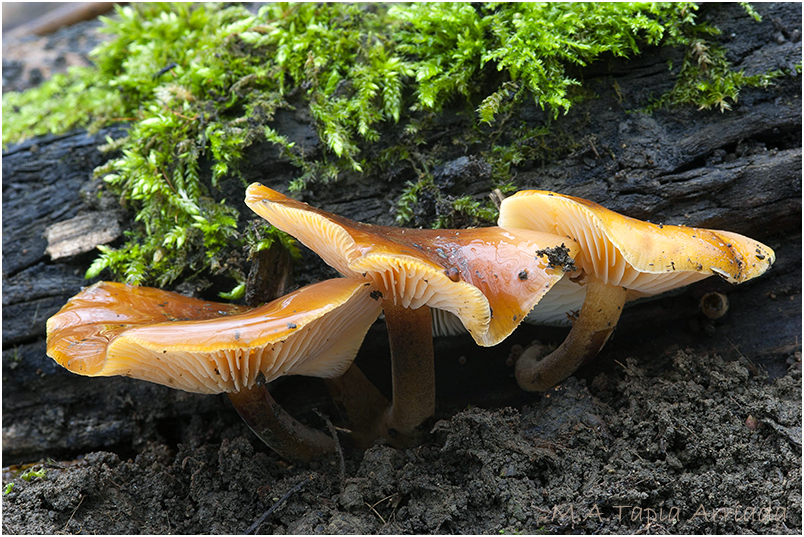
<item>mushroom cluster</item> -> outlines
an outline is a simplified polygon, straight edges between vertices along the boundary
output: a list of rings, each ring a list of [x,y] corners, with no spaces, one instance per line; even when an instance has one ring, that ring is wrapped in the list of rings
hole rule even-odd
[[[294,236],[344,276],[369,281],[379,290],[391,348],[393,401],[378,422],[352,424],[359,429],[366,429],[398,446],[415,441],[420,425],[435,412],[435,380],[434,375],[431,307],[455,315],[479,345],[490,346],[497,344],[511,334],[528,313],[555,284],[564,278],[565,267],[552,264],[547,253],[558,249],[571,257],[578,253],[577,245],[554,233],[499,227],[458,230],[433,230],[407,229],[358,223],[299,202],[259,184],[252,184],[247,189],[246,204],[274,226]],[[350,416],[357,414],[363,405],[355,401],[347,411]]]
[[[70,371],[89,376],[125,375],[193,392],[226,393],[247,424],[270,447],[288,459],[308,460],[334,450],[334,439],[295,420],[274,401],[265,385],[283,374],[325,377],[335,400],[344,408],[357,442],[368,443],[379,437],[398,447],[418,441],[425,421],[435,413],[433,334],[466,330],[480,346],[494,346],[509,336],[522,321],[552,323],[573,318],[572,330],[562,345],[544,358],[535,347],[525,351],[516,364],[516,381],[526,390],[543,391],[557,384],[598,353],[613,332],[626,300],[670,290],[715,274],[737,284],[765,273],[775,259],[769,247],[735,233],[676,226],[656,225],[625,217],[586,200],[544,191],[522,191],[502,201],[497,227],[456,230],[406,229],[358,223],[302,203],[256,183],[247,188],[246,205],[277,228],[291,234],[344,276],[310,285],[257,308],[207,302],[156,289],[101,282],[82,291],[48,321],[48,355]],[[382,311],[387,328],[392,362],[392,401],[388,401],[352,363],[367,331]]]

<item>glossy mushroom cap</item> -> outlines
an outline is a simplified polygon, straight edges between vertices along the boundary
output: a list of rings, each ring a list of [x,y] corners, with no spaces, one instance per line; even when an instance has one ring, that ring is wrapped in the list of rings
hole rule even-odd
[[[552,286],[550,290],[526,316],[524,322],[531,325],[565,327],[571,326],[573,317],[581,308],[585,300],[587,287],[571,281],[571,274],[567,274]],[[433,336],[452,336],[466,334],[467,330],[456,316],[444,310],[434,309],[432,313],[433,321]]]
[[[75,373],[88,376],[96,376],[104,368],[106,349],[110,343],[128,329],[143,325],[216,318],[245,312],[248,308],[239,305],[209,302],[154,288],[134,286],[111,282],[99,282],[81,291],[74,297],[55,315],[47,320],[47,353],[62,366]]]
[[[159,290],[105,282],[101,282],[84,290],[48,320],[47,354],[74,373],[91,376],[124,375],[196,393],[214,393],[240,391],[255,384],[261,373],[267,383],[279,376],[295,374],[330,378],[340,375],[349,367],[368,329],[381,311],[380,302],[373,298],[370,283],[358,280],[333,279],[306,287],[258,308],[245,311],[244,307],[206,302]]]
[[[550,265],[546,255],[536,254],[540,250],[560,248],[569,258],[577,254],[577,245],[561,237],[533,231],[486,228],[462,230],[419,230],[362,224],[309,206],[256,183],[247,188],[246,204],[276,227],[294,236],[345,276],[370,279],[384,293],[383,298],[413,310],[424,305],[450,312],[457,316],[479,345],[495,345],[511,333],[531,309],[564,274],[563,267]]]
[[[775,254],[769,247],[736,233],[671,225],[658,225],[626,217],[587,200],[550,192],[533,190],[520,192],[502,201],[498,223],[502,227],[533,229],[566,237],[580,244],[580,252],[575,260],[577,266],[605,283],[629,288],[629,298],[658,294],[716,274],[732,283],[740,283],[764,273],[775,261]]]

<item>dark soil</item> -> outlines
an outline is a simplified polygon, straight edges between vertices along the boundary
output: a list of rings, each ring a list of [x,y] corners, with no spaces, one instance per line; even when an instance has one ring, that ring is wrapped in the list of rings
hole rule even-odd
[[[153,442],[131,459],[108,452],[93,452],[74,461],[37,464],[47,476],[25,482],[17,471],[6,470],[14,487],[4,498],[3,530],[7,533],[243,533],[254,528],[258,533],[506,533],[510,532],[659,533],[801,533],[801,363],[795,363],[787,376],[769,381],[765,374],[752,374],[753,365],[743,360],[725,362],[721,357],[684,350],[669,351],[662,355],[638,358],[624,357],[617,371],[596,376],[588,386],[574,378],[520,408],[470,408],[435,423],[425,444],[403,452],[383,445],[345,454],[343,467],[336,457],[307,465],[290,466],[265,450],[253,436],[234,434],[218,442],[169,445]],[[206,425],[199,420],[197,435],[203,437]]]
[[[91,379],[70,374],[45,356],[45,321],[87,282],[82,277],[94,253],[53,261],[45,255],[44,228],[81,214],[114,212],[125,230],[131,219],[112,196],[99,197],[90,171],[110,157],[94,150],[107,136],[122,137],[125,126],[90,135],[78,133],[34,139],[7,150],[3,156],[3,532],[21,534],[80,533],[120,534],[211,533],[789,533],[802,534],[801,419],[801,77],[789,77],[768,90],[745,90],[731,112],[672,109],[649,115],[634,112],[647,97],[673,86],[666,60],[680,61],[679,53],[657,50],[631,60],[613,60],[590,66],[583,81],[597,96],[556,122],[554,142],[565,142],[553,155],[523,163],[513,171],[519,188],[542,188],[584,197],[640,219],[737,231],[774,247],[778,261],[767,275],[737,287],[711,277],[676,294],[626,307],[614,336],[596,359],[559,387],[541,396],[518,390],[508,358],[536,338],[551,344],[562,340],[567,330],[522,326],[499,347],[477,348],[468,336],[436,340],[437,413],[421,446],[402,451],[378,444],[363,452],[340,438],[344,454],[305,465],[283,462],[250,433],[225,397],[188,394],[125,378]],[[801,5],[756,4],[764,22],[756,25],[737,4],[709,4],[702,12],[724,32],[720,38],[735,65],[752,74],[801,62]],[[306,201],[356,220],[391,225],[392,207],[414,170],[398,169],[386,176],[352,179],[305,194]],[[451,143],[449,134],[463,125],[445,119],[442,131],[433,133],[432,144],[444,147],[437,176],[447,194],[486,196],[491,183],[479,150]],[[326,431],[317,411],[342,425],[321,381],[297,377],[274,383],[273,394],[290,413]],[[248,149],[244,179],[283,189],[295,170],[269,146],[257,144]],[[380,322],[371,329],[356,362],[387,396],[390,389],[387,336]],[[278,115],[280,131],[315,150],[314,133],[303,115]],[[699,311],[699,299],[710,290],[727,294],[731,306],[725,316],[712,322]],[[309,251],[294,274],[297,286],[332,276]],[[4,82],[28,86],[31,76],[17,73],[4,61]],[[226,199],[242,199],[242,183],[236,179],[224,185]],[[439,207],[417,207],[419,224],[431,223]]]

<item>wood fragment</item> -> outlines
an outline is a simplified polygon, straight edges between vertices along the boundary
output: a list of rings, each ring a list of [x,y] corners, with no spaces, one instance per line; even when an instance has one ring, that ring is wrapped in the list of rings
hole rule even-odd
[[[70,257],[91,251],[99,245],[110,243],[120,236],[121,232],[116,212],[105,212],[103,213],[89,213],[77,216],[68,220],[51,225],[45,231],[45,237],[48,244],[46,252],[53,260]]]

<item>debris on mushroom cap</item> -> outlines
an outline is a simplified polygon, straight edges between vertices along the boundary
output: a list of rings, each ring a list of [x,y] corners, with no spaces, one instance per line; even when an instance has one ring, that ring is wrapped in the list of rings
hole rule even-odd
[[[735,282],[729,279],[727,275],[719,274],[732,283],[740,283],[751,279],[761,275],[769,269],[775,261],[775,252],[769,247],[759,242],[739,234],[727,231],[718,230],[713,232],[723,240],[726,241],[728,247],[735,252],[735,256],[739,256],[743,259],[742,270],[739,278]]]
[[[532,229],[564,236],[580,244],[580,252],[576,259],[578,267],[607,283],[629,288],[629,298],[660,293],[717,274],[732,283],[740,283],[764,273],[775,261],[775,254],[769,247],[736,233],[672,225],[658,225],[624,216],[590,201],[551,192],[534,190],[518,192],[502,201],[498,226]]]
[[[48,321],[48,355],[70,371],[89,376],[124,375],[196,393],[215,393],[237,391],[254,384],[260,372],[268,382],[280,376],[294,374],[331,378],[342,374],[350,365],[369,327],[379,315],[381,307],[370,295],[372,291],[369,282],[339,278],[308,286],[265,305],[244,312],[242,306],[206,303],[164,291],[102,282],[84,290]],[[170,320],[166,320],[161,307],[168,307]],[[158,296],[160,300],[150,301],[150,296]],[[174,320],[188,317],[196,320]]]
[[[323,258],[330,265],[346,276],[371,279],[385,294],[383,298],[413,310],[424,305],[448,311],[458,316],[479,345],[494,345],[509,335],[552,286],[564,276],[563,267],[551,266],[546,255],[537,255],[537,251],[563,246],[568,256],[576,255],[579,245],[560,236],[523,229],[484,228],[461,230],[420,230],[362,224],[309,206],[255,183],[247,189],[246,204],[276,227],[292,235]]]

